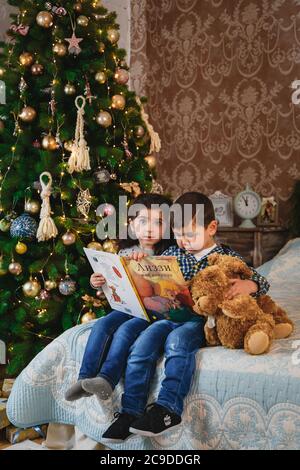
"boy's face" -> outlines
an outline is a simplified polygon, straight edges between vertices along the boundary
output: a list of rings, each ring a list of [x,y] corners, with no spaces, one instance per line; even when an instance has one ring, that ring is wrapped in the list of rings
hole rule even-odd
[[[183,249],[190,253],[196,253],[204,249],[208,248],[215,243],[213,238],[217,230],[217,221],[215,220],[211,221],[209,225],[205,228],[204,226],[197,225],[193,219],[191,222],[182,228],[178,229],[174,227],[174,234],[178,246]]]
[[[166,223],[164,219],[161,210],[157,209],[148,209],[146,208],[141,210],[135,219],[130,223],[136,237],[142,245],[146,245],[153,246],[161,240],[164,233],[166,229]]]

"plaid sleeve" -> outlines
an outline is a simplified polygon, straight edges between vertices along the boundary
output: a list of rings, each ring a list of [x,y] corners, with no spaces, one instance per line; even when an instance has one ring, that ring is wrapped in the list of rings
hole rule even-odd
[[[270,287],[270,285],[266,278],[258,273],[256,270],[250,267],[250,270],[251,268],[253,273],[251,279],[251,280],[257,283],[258,287],[258,291],[255,293],[251,294],[252,296],[256,298],[267,293]]]
[[[178,247],[174,245],[171,246],[164,251],[161,255],[162,256],[172,256],[176,255],[176,251],[178,251]]]
[[[251,280],[255,282],[258,286],[258,291],[255,293],[249,294],[255,298],[256,298],[267,293],[270,287],[270,285],[266,278],[258,273],[253,267],[247,264],[247,265],[252,271],[252,273]],[[229,248],[227,253],[225,253],[239,258],[245,262],[245,261],[242,256],[230,248]]]

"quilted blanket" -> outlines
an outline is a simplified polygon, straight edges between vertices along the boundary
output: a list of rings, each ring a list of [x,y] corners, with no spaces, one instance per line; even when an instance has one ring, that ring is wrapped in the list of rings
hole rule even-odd
[[[291,338],[274,342],[268,354],[256,357],[247,355],[244,351],[230,350],[219,347],[202,349],[197,354],[197,367],[190,392],[185,402],[185,410],[181,427],[155,438],[132,437],[123,444],[111,445],[117,449],[253,449],[300,449],[300,238],[289,242],[274,259],[262,266],[259,271],[267,277],[271,284],[270,294],[286,309],[297,326]],[[48,422],[56,422],[76,425],[84,434],[101,443],[101,436],[113,419],[113,415],[119,408],[123,385],[119,384],[110,402],[99,402],[96,397],[83,398],[71,403],[64,400],[64,392],[76,379],[92,323],[71,328],[56,339],[34,358],[17,379],[8,402],[7,413],[12,423],[21,427],[27,427]],[[158,393],[163,374],[163,359],[160,359],[152,386],[149,401],[153,402]]]

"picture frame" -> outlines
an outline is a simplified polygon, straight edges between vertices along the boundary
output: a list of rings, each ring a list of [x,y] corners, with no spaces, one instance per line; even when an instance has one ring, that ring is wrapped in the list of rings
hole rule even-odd
[[[209,197],[213,204],[215,212],[215,216],[218,222],[218,227],[234,227],[233,201],[233,197],[224,194],[220,191],[217,191]]]
[[[278,199],[274,196],[270,196],[268,197],[262,197],[262,201],[260,213],[258,216],[257,221],[257,225],[260,226],[275,226],[279,225],[279,220]]]

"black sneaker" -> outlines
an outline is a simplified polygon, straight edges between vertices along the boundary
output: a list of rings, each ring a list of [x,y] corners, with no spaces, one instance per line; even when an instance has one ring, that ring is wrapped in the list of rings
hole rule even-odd
[[[180,416],[170,411],[164,407],[158,404],[153,404],[148,406],[145,413],[142,417],[135,420],[132,424],[129,429],[130,432],[143,436],[157,436],[161,435],[165,432],[170,429],[174,429],[180,426],[181,420]]]
[[[130,426],[138,417],[131,415],[127,413],[120,413],[118,412],[114,414],[115,420],[112,425],[108,428],[102,436],[101,442],[121,443],[127,440],[133,434],[129,430]]]

